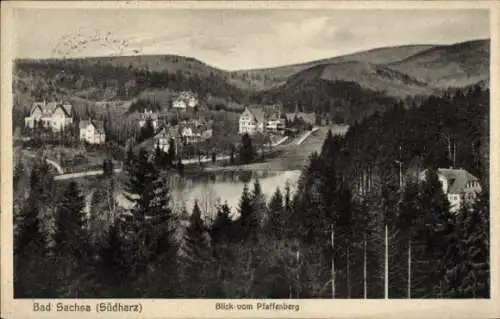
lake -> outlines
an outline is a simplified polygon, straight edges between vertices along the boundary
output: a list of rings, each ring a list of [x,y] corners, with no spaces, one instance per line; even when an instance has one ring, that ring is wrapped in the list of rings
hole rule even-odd
[[[287,182],[290,186],[291,193],[294,193],[301,171],[299,170],[290,170],[286,171],[231,171],[212,173],[205,173],[192,176],[177,177],[170,182],[170,191],[172,208],[177,212],[180,212],[184,206],[191,212],[195,200],[197,200],[202,212],[214,216],[217,204],[227,202],[233,213],[237,212],[238,204],[245,184],[247,184],[250,191],[252,191],[255,180],[258,179],[263,193],[268,202],[278,186],[283,193]],[[118,195],[117,199],[120,205],[126,208],[131,206],[122,195]]]

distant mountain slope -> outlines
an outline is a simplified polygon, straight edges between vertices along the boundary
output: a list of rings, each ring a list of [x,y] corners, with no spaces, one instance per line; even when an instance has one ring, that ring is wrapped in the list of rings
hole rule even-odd
[[[414,45],[382,48],[331,58],[275,68],[229,72],[208,65],[194,58],[169,55],[103,57],[56,60],[17,60],[14,73],[15,106],[29,108],[29,101],[59,95],[82,98],[89,101],[110,100],[132,101],[148,92],[155,92],[158,102],[165,104],[165,93],[192,90],[208,103],[209,100],[220,106],[232,105],[239,109],[250,102],[259,103],[283,103],[291,111],[298,107],[304,110],[340,115],[350,122],[360,119],[373,111],[382,111],[396,100],[416,95],[423,96],[452,87],[469,87],[479,82],[483,88],[489,86],[489,53],[490,39],[470,41],[451,45]]]
[[[476,40],[445,46],[438,46],[411,56],[401,61],[388,64],[389,68],[406,74],[420,81],[427,83],[431,86],[439,88],[445,88],[451,86],[455,86],[460,87],[470,85],[482,81],[489,82],[490,50],[490,40]]]
[[[427,50],[437,45],[403,45],[405,46],[387,47],[379,48],[340,56],[303,63],[270,68],[234,71],[230,73],[234,76],[244,77],[258,83],[253,85],[256,86],[259,84],[264,88],[282,84],[291,76],[299,72],[319,65],[355,61],[379,64],[385,64],[400,61],[416,54]]]
[[[122,67],[134,70],[140,70],[147,69],[156,72],[161,72],[165,71],[172,72],[180,71],[206,75],[211,72],[224,73],[226,72],[208,65],[194,58],[174,55],[137,55],[135,56],[107,56],[82,58],[54,59],[43,59],[39,60],[25,59],[18,60],[15,62],[30,63],[40,63],[49,64],[64,61],[69,65],[76,64],[88,66],[103,65],[108,65],[116,67]]]
[[[354,61],[340,63],[319,65],[303,71],[289,78],[284,87],[287,89],[293,87],[294,90],[300,89],[300,85],[307,85],[308,81],[313,81],[318,79],[332,82],[339,81],[353,82],[358,83],[361,87],[375,91],[384,92],[392,96],[402,96],[428,93],[429,89],[425,83],[420,82],[405,74],[390,69],[383,66],[370,63]]]

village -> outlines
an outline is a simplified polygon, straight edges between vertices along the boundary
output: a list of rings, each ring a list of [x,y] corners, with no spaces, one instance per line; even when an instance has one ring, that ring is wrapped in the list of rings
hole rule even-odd
[[[218,112],[224,114],[224,125],[215,119],[210,111],[201,112],[207,108],[192,91],[177,92],[167,109],[154,109],[155,101],[138,101],[133,111],[122,115],[131,125],[130,135],[121,138],[127,142],[119,144],[110,128],[116,119],[89,115],[77,116],[71,102],[55,101],[38,101],[33,103],[28,114],[24,119],[21,149],[30,151],[27,156],[34,156],[33,150],[42,150],[53,165],[59,175],[68,174],[82,174],[86,172],[90,175],[97,175],[105,158],[110,158],[116,166],[120,168],[129,148],[136,152],[142,148],[152,153],[156,151],[173,155],[172,161],[189,165],[207,163],[236,164],[237,150],[241,146],[242,136],[247,135],[251,138],[252,145],[261,160],[279,147],[305,139],[316,130],[319,123],[315,114],[302,112],[286,113],[280,105],[258,106],[254,105],[246,106],[239,112]],[[338,125],[340,134],[347,132],[348,125]],[[106,108],[106,103],[95,102],[95,108]]]
[[[23,154],[33,158],[37,150],[44,152],[48,162],[55,171],[55,180],[62,180],[103,174],[103,163],[107,160],[111,161],[116,172],[121,172],[127,149],[138,152],[141,148],[153,154],[157,152],[173,156],[170,161],[182,166],[187,165],[201,170],[216,171],[225,167],[257,170],[261,171],[283,167],[290,169],[290,165],[283,166],[283,162],[294,163],[295,152],[300,154],[296,167],[300,168],[314,148],[308,148],[304,140],[312,138],[321,129],[323,133],[312,146],[318,148],[328,130],[333,131],[334,135],[344,135],[350,126],[341,124],[323,125],[321,120],[313,113],[295,112],[286,114],[280,105],[246,106],[237,116],[237,123],[230,123],[237,128],[237,132],[228,133],[223,131],[213,134],[217,129],[214,120],[198,115],[204,106],[193,92],[185,91],[178,93],[167,110],[150,109],[145,102],[141,110],[131,116],[137,128],[117,156],[108,146],[113,142],[102,120],[91,118],[80,119],[76,122],[72,105],[67,102],[45,101],[32,103],[30,115],[26,117],[23,140],[30,146],[23,149]],[[450,211],[457,211],[467,202],[472,202],[481,190],[478,178],[461,168],[439,168],[439,179],[451,205]],[[252,140],[256,153],[260,153],[252,163],[238,160],[238,148],[241,147],[242,136],[248,136]],[[370,186],[370,182],[362,178],[357,191],[362,195]],[[74,135],[76,144],[64,145],[63,140],[69,135]],[[425,171],[420,171],[418,179],[425,179]],[[281,165],[275,165],[277,156]],[[229,147],[221,146],[229,142]],[[217,138],[224,135],[224,140]],[[95,103],[102,107],[103,103]]]

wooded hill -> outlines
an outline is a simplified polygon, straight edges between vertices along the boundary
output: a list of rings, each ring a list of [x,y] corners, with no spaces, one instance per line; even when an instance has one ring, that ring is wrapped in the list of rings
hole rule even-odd
[[[219,104],[237,107],[250,103],[283,103],[287,111],[301,110],[339,115],[351,124],[376,111],[384,111],[384,105],[411,96],[427,96],[451,87],[459,88],[479,83],[489,87],[489,52],[490,40],[477,40],[450,45],[418,45],[376,49],[333,58],[277,68],[230,72],[215,68],[193,58],[169,55],[80,58],[82,59],[17,60],[15,64],[13,89],[15,93],[14,105],[16,109],[30,105],[33,100],[57,96],[78,97],[89,101],[110,100],[131,100],[149,91],[161,101],[163,95],[157,92],[191,90],[204,99],[216,99]]]

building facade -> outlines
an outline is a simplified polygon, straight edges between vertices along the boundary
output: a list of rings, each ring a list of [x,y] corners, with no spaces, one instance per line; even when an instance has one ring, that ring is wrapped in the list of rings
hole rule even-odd
[[[457,212],[465,205],[472,204],[476,199],[478,195],[482,190],[479,179],[463,169],[458,169],[448,168],[450,169],[439,168],[437,171],[438,178],[442,185],[443,192],[447,197],[450,204],[450,212]],[[420,173],[420,180],[423,181],[426,179],[427,170],[425,170]]]
[[[177,97],[173,100],[172,105],[174,109],[182,110],[193,109],[197,106],[198,106],[198,100],[195,94],[191,92],[187,91],[183,92],[180,92]]]
[[[145,125],[148,120],[150,120],[154,129],[156,130],[158,126],[158,114],[152,112],[154,111],[146,109],[145,108],[144,113],[141,114],[141,118],[139,120],[139,127],[141,128]]]
[[[73,118],[72,105],[66,103],[54,102],[48,102],[50,103],[45,102],[37,102],[33,103],[29,116],[25,118],[25,126],[31,129],[41,127],[54,131],[58,131],[62,130],[69,125],[73,123]]]
[[[105,143],[105,134],[102,122],[98,121],[88,120],[84,120],[79,122],[79,132],[80,140],[86,142],[90,144],[101,144]]]
[[[242,114],[240,115],[239,120],[239,134],[244,134],[246,133],[251,135],[259,132],[263,133],[265,129],[265,117],[264,113],[261,109],[257,108],[246,107]]]

